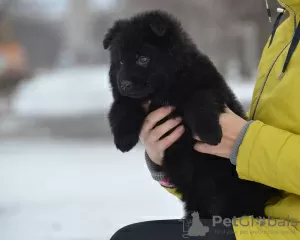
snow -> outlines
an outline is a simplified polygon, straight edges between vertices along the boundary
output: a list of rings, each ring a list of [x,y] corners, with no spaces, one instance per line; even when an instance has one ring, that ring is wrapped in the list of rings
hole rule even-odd
[[[41,141],[37,142],[8,141],[0,143],[0,239],[7,240],[46,240],[79,239],[100,240],[108,239],[115,231],[124,226],[135,222],[158,219],[181,218],[183,213],[180,201],[162,188],[152,179],[143,159],[143,149],[138,147],[130,153],[124,154],[117,151],[112,144],[101,142],[77,142]]]
[[[112,101],[112,97],[109,85],[108,76],[108,66],[103,66],[101,67],[83,67],[62,69],[48,73],[41,73],[33,79],[25,83],[19,88],[13,103],[14,110],[18,115],[31,116],[72,116],[80,114],[86,114],[97,111],[101,111],[108,108]]]
[[[108,66],[96,67],[81,67],[68,69],[62,69],[48,73],[44,73],[39,75],[30,81],[22,85],[19,89],[13,104],[14,111],[19,115],[30,116],[42,116],[46,117],[61,116],[70,116],[88,114],[97,111],[106,111],[112,102],[112,97],[109,85],[108,74]],[[251,100],[254,86],[254,81],[248,81],[242,82],[232,76],[229,85],[230,85],[240,101],[246,102]]]
[[[237,99],[243,103],[248,102],[250,102],[252,98],[253,91],[255,84],[255,82],[251,81],[247,82],[229,82],[229,85],[232,89],[234,93],[237,97]]]

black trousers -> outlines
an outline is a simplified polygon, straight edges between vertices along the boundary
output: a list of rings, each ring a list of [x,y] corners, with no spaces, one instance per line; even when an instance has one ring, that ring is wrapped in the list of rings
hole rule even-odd
[[[213,224],[213,220],[201,220],[201,223],[197,222],[193,222],[192,220],[185,220],[182,219],[178,220],[166,220],[152,221],[137,223],[127,226],[117,231],[111,238],[111,240],[186,240],[190,239],[209,240],[236,240],[233,230],[232,226],[220,224],[219,225]]]

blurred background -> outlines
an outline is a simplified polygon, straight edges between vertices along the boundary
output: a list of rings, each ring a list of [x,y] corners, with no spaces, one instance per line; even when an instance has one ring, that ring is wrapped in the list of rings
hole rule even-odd
[[[181,203],[153,181],[145,165],[143,148],[139,146],[127,154],[122,154],[115,149],[109,130],[106,115],[112,99],[108,83],[108,53],[102,49],[103,35],[116,19],[131,16],[140,11],[152,9],[162,9],[174,14],[183,24],[201,50],[209,55],[218,68],[222,72],[247,111],[248,110],[256,75],[256,70],[262,50],[271,30],[263,0],[67,0],[1,0],[0,5],[0,240],[96,240],[107,239],[118,229],[127,224],[146,220],[183,217]],[[270,4],[275,17],[277,2],[272,0]]]

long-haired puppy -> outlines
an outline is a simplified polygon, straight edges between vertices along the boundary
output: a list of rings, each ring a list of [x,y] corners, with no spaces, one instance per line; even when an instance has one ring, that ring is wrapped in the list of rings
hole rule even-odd
[[[109,120],[116,147],[123,152],[128,152],[138,143],[140,131],[147,114],[142,106],[143,103],[150,101],[150,112],[162,106],[171,106],[175,107],[174,113],[157,124],[160,124],[168,119],[179,116],[183,119],[182,123],[185,127],[185,131],[181,138],[166,150],[162,166],[163,170],[182,195],[186,213],[197,211],[202,219],[217,216],[232,218],[246,215],[265,216],[264,209],[267,200],[278,192],[276,190],[261,184],[239,179],[235,167],[230,162],[219,157],[196,152],[194,148],[195,141],[192,136],[199,136],[203,142],[212,145],[218,145],[222,138],[222,131],[219,122],[219,115],[225,111],[226,106],[239,116],[246,118],[242,107],[223,78],[209,58],[199,51],[188,35],[182,28],[180,22],[168,13],[161,11],[149,11],[141,13],[130,18],[116,21],[106,34],[103,41],[104,48],[110,50],[110,67],[109,76],[114,100],[109,112]]]

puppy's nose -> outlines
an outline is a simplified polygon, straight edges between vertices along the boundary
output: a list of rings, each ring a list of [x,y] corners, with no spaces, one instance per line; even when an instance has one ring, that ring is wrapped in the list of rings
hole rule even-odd
[[[132,82],[127,80],[123,80],[125,81],[122,81],[121,86],[122,89],[124,90],[128,90],[132,88]]]

